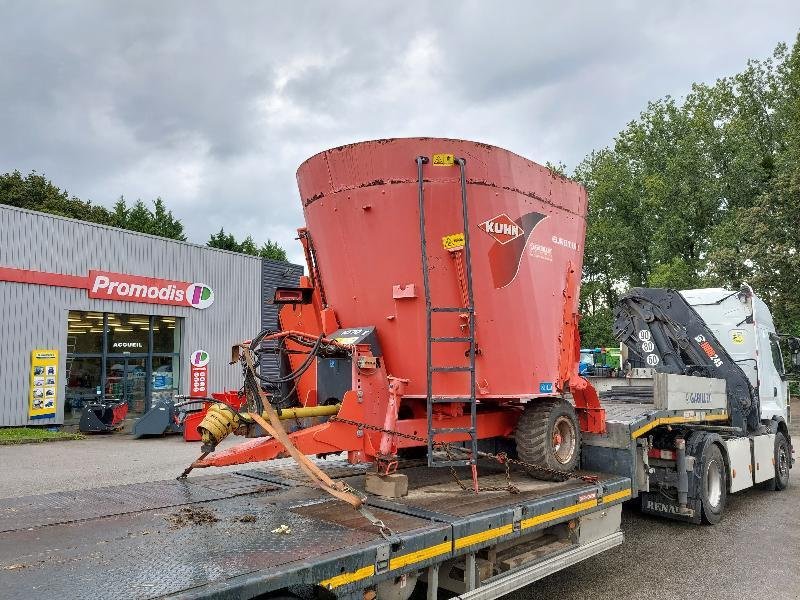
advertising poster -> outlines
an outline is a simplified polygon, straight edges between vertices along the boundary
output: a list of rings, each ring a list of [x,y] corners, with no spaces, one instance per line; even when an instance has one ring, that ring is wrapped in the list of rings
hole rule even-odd
[[[58,380],[58,350],[52,349],[38,349],[31,352],[31,360],[30,390],[29,403],[29,419],[51,418],[56,415]]]
[[[203,350],[198,350],[191,353],[190,358],[191,365],[190,374],[190,396],[208,396],[208,370],[209,356],[207,352]]]

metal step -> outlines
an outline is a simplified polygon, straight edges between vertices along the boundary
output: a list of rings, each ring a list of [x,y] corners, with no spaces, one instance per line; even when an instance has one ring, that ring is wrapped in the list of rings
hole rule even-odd
[[[431,396],[431,403],[469,403],[473,401],[470,397],[460,396]]]
[[[428,465],[431,466],[442,467],[469,466],[473,463],[467,459],[461,460],[449,460],[451,459],[443,460],[434,460]]]
[[[474,338],[468,337],[434,337],[429,339],[432,342],[472,342]]]
[[[475,310],[471,307],[431,307],[430,310],[432,312],[450,312],[473,313]]]
[[[469,366],[437,366],[435,367],[431,367],[430,372],[472,372],[473,368]]]
[[[467,433],[472,436],[476,433],[473,428],[465,427],[456,427],[454,428],[431,428],[430,432],[435,435],[437,434],[458,433]]]

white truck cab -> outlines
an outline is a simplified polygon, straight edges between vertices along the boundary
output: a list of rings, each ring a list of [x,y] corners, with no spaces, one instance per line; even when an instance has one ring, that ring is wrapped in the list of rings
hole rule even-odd
[[[766,304],[754,294],[751,288],[745,285],[740,291],[733,291],[720,288],[711,288],[684,290],[680,293],[706,323],[726,350],[746,374],[759,395],[762,421],[780,418],[789,423],[788,384],[777,332],[770,312]]]

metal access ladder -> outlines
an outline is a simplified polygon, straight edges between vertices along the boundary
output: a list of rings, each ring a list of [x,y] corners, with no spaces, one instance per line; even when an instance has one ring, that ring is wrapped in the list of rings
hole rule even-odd
[[[453,162],[460,169],[460,180],[463,227],[463,272],[465,292],[464,306],[434,306],[431,299],[425,220],[423,166],[429,162],[429,157],[420,156],[416,158],[418,174],[418,198],[423,281],[426,311],[427,363],[427,444],[428,466],[437,467],[472,466],[474,483],[477,491],[476,461],[477,457],[477,434],[475,316],[469,236],[469,229],[465,169],[465,159],[456,157]],[[438,428],[434,426],[433,406],[438,403],[462,403],[469,406],[470,426],[458,428]],[[436,457],[434,453],[435,435],[449,433],[469,433],[469,448],[471,452],[469,458],[460,459]],[[440,396],[432,394],[434,378],[438,373],[467,372],[470,379],[468,396]],[[455,337],[434,337],[432,329],[432,318],[434,313],[456,313],[467,316],[467,335]],[[468,365],[460,366],[445,365],[441,366],[432,364],[432,352],[434,345],[441,343],[468,343]]]

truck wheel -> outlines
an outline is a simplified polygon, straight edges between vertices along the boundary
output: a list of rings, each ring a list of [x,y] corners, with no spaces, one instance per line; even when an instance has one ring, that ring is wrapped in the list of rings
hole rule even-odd
[[[775,454],[774,458],[775,462],[776,475],[773,481],[773,490],[783,490],[787,488],[789,484],[791,457],[791,451],[789,443],[784,433],[779,431],[776,435],[775,440]]]
[[[791,464],[791,449],[788,440],[783,432],[776,432],[774,451],[774,463],[776,476],[757,485],[761,490],[775,491],[780,491],[786,489],[789,483],[789,471]]]
[[[720,449],[718,445],[711,443],[706,446],[701,457],[701,481],[700,489],[702,509],[702,521],[707,524],[716,524],[722,519],[727,499],[727,469]]]
[[[577,468],[580,454],[580,431],[573,405],[562,399],[548,399],[528,401],[518,423],[515,435],[518,457],[524,462],[565,473],[573,471]],[[536,473],[537,478],[548,479],[547,475]],[[551,479],[559,479],[556,475]]]

